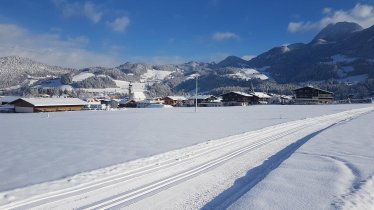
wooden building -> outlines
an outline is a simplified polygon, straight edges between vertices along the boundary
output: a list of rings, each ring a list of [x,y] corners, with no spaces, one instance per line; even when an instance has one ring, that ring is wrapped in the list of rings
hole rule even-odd
[[[186,97],[182,96],[168,96],[164,98],[163,97],[164,103],[164,104],[174,106],[182,106],[186,103],[187,99]]]
[[[226,106],[245,106],[249,105],[253,103],[254,97],[253,95],[241,92],[235,91],[231,91],[233,92],[226,93],[222,95],[221,94],[223,105]]]
[[[253,95],[253,104],[268,104],[270,99],[271,99],[271,96],[265,93],[261,92],[252,92],[251,95]]]
[[[83,109],[83,108],[86,104],[87,103],[77,98],[20,98],[10,103],[15,105],[14,106],[15,112],[21,113],[42,112],[46,112],[67,111],[78,111]]]
[[[220,100],[215,96],[211,95],[197,95],[197,98],[196,96],[192,96],[188,98],[187,105],[188,106],[195,106],[196,100],[198,105],[198,106],[207,107],[211,107],[222,106],[222,104]]]
[[[329,104],[333,103],[333,93],[328,91],[313,87],[309,86],[308,86],[293,90],[295,94],[295,104]]]

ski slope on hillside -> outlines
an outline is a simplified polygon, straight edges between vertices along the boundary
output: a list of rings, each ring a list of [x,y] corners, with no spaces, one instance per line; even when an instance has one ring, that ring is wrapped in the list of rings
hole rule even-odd
[[[11,209],[26,209],[33,208],[48,209],[59,208],[98,209],[119,208],[142,209],[148,208],[157,209],[179,209],[183,208],[192,209],[202,208],[209,209],[217,209],[226,208],[253,186],[257,184],[311,138],[337,124],[350,120],[374,110],[373,106],[365,108],[355,109],[317,117],[301,119],[271,126],[257,130],[201,143],[196,145],[98,170],[79,174],[68,178],[4,192],[0,194],[0,208]],[[249,181],[241,181],[240,177],[250,177]]]

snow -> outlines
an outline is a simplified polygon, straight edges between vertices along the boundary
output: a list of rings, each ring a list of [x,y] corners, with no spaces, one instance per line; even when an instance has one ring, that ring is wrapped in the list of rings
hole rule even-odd
[[[169,98],[175,101],[182,101],[187,100],[187,98],[183,96],[166,96]]]
[[[144,93],[142,92],[133,92],[132,96],[131,97],[132,100],[138,101],[142,101],[146,99],[146,97]]]
[[[132,82],[131,81],[133,91],[138,91],[143,92],[145,89],[146,83]],[[120,80],[113,80],[119,88],[128,90],[129,86],[129,83],[131,82]]]
[[[87,208],[103,206],[116,208],[125,204],[134,209],[143,209],[147,207],[176,209],[185,208],[196,209],[208,204],[213,205],[215,198],[220,199],[227,190],[251,169],[257,166],[266,171],[268,167],[266,160],[284,159],[284,155],[274,155],[281,151],[289,152],[296,149],[291,144],[308,135],[322,130],[338,122],[359,116],[370,109],[339,112],[370,106],[369,105],[287,106],[267,106],[200,108],[196,114],[192,108],[158,109],[130,109],[122,111],[102,112],[74,112],[52,113],[47,117],[45,113],[25,114],[5,114],[1,116],[2,121],[7,122],[0,127],[1,138],[0,157],[0,192],[0,205],[7,204],[27,208],[42,204],[47,200],[54,201],[42,208],[51,209],[59,207],[70,208],[88,205]],[[354,150],[372,151],[371,147],[360,147],[358,142]],[[338,141],[324,146],[325,150],[339,146]],[[94,202],[114,195],[112,202],[103,201],[99,204]],[[347,172],[340,182],[345,183],[351,179]],[[356,129],[344,128],[346,133]],[[366,127],[371,126],[366,119]],[[369,180],[367,186],[363,191],[371,185]],[[352,196],[351,200],[359,199]],[[77,199],[71,200],[71,195]],[[363,166],[369,163],[363,162]]]
[[[83,72],[74,76],[73,77],[72,81],[74,82],[78,82],[94,76],[96,76],[92,73]]]
[[[195,74],[191,74],[184,79],[186,80],[197,79],[195,78],[200,76],[201,75],[197,73],[193,73]]]
[[[52,80],[44,81],[42,84],[34,86],[36,88],[41,88],[46,89],[57,88],[63,90],[69,90],[69,91],[73,90],[73,87],[70,85],[63,85],[60,80],[61,79],[54,79]]]
[[[374,209],[374,183],[373,181],[374,169],[373,161],[374,157],[374,146],[373,142],[374,138],[374,134],[371,123],[374,118],[374,112],[369,113],[354,120],[343,122],[318,134],[312,138],[289,158],[282,163],[278,168],[274,170],[262,181],[232,205],[230,209]]]
[[[98,88],[94,89],[95,88],[82,88],[81,90],[92,93],[128,93],[128,91],[129,83],[131,82],[119,80],[114,80],[114,81],[118,87],[119,88],[101,88],[103,89]],[[146,88],[146,83],[135,82],[130,84],[134,85],[132,87],[132,89],[133,91],[144,92]]]
[[[289,48],[287,47],[289,46],[282,46],[281,49],[282,53],[286,53],[292,50]]]
[[[159,81],[164,79],[172,73],[174,72],[170,71],[167,71],[151,69],[148,69],[147,72],[141,75],[141,78],[147,81]]]
[[[87,103],[77,98],[20,98],[23,100],[35,106],[51,106],[68,105],[86,105]]]
[[[253,92],[255,93],[251,93],[251,94],[260,98],[270,98],[272,97],[267,94],[262,92]]]
[[[341,54],[336,54],[338,55],[331,56],[332,61],[328,63],[334,64],[341,63],[350,63],[356,60],[358,58],[351,58]]]
[[[267,80],[268,78],[267,76],[261,73],[254,69],[246,68],[242,68],[244,69],[240,69],[237,73],[233,74],[229,74],[226,76],[233,78],[238,78],[244,80],[250,80],[256,78],[262,80]]]
[[[230,91],[232,92],[243,96],[252,97],[252,95],[251,94],[243,93],[245,92],[235,91]]]
[[[20,98],[19,96],[0,96],[0,105],[4,103],[4,104],[12,102]]]

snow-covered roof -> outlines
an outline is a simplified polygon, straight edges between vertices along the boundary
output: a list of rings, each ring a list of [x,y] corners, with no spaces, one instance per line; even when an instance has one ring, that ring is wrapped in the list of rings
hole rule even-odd
[[[322,90],[322,89],[311,86],[306,86],[304,87],[295,89],[292,91],[296,91],[301,89],[308,88],[314,89],[327,93],[333,94],[334,93],[326,90]]]
[[[237,91],[232,91],[229,93],[234,93],[240,95],[250,97],[254,97],[251,95],[243,92]],[[223,95],[225,95],[224,93]]]
[[[187,98],[183,96],[168,96],[166,97],[176,101],[180,101],[187,100]]]
[[[198,99],[205,100],[211,97],[213,97],[218,98],[212,95],[197,95],[197,97],[196,96],[192,96],[188,98],[191,99],[196,99],[196,97]]]
[[[270,98],[272,97],[267,94],[262,92],[255,92],[251,94],[259,98]]]
[[[9,103],[18,99],[22,97],[16,96],[0,96],[0,104],[3,103]]]
[[[73,105],[85,105],[88,103],[78,98],[21,98],[18,100],[22,100],[27,102],[35,106],[55,106],[66,105],[64,106]]]

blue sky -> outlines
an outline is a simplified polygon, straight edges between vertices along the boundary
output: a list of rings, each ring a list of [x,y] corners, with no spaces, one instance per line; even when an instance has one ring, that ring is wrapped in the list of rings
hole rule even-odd
[[[316,0],[310,1],[288,0],[279,1],[255,0],[119,0],[96,1],[92,0],[73,1],[69,0],[40,0],[36,1],[22,0],[2,0],[0,10],[0,56],[17,55],[30,58],[50,64],[79,68],[91,66],[114,66],[128,61],[160,64],[165,63],[180,63],[192,60],[201,61],[219,61],[229,55],[235,55],[246,59],[264,52],[275,46],[298,42],[309,42],[319,30],[328,24],[343,21],[350,21],[357,22],[366,28],[374,24],[374,0],[353,1],[349,0]]]

